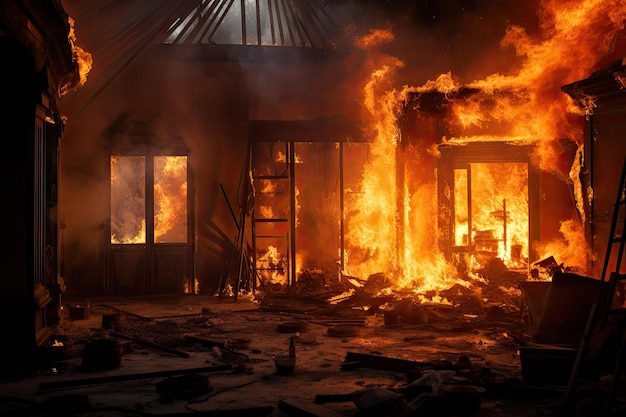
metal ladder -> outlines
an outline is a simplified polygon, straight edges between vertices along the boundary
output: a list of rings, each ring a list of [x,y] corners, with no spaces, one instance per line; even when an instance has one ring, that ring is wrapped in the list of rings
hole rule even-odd
[[[573,396],[575,388],[582,379],[580,373],[584,360],[589,356],[591,340],[597,330],[604,330],[613,316],[617,319],[615,333],[615,337],[618,344],[612,352],[616,355],[608,391],[608,397],[604,413],[605,417],[610,415],[614,405],[621,375],[623,371],[626,348],[626,305],[625,300],[616,300],[616,296],[626,297],[626,273],[621,273],[621,267],[626,246],[626,158],[625,158],[616,199],[601,277],[602,284],[598,292],[598,297],[591,309],[564,394],[563,405],[566,408],[572,407],[574,401]],[[621,228],[618,232],[618,225],[621,221]]]

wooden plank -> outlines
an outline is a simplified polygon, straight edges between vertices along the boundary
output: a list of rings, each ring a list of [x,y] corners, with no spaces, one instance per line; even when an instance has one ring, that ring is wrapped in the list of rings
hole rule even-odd
[[[315,396],[315,403],[318,404],[337,402],[352,402],[354,399],[352,392],[348,394],[319,394]]]
[[[188,353],[173,349],[165,347],[146,341],[129,336],[122,334],[114,332],[108,332],[113,337],[128,340],[133,342],[147,347],[153,349],[172,354],[185,358],[189,358],[190,356]]]
[[[144,379],[156,378],[177,375],[199,373],[216,372],[232,370],[232,365],[218,365],[214,366],[173,370],[134,374],[127,374],[106,376],[72,380],[65,380],[38,384],[40,390],[50,390],[67,388],[115,382]]]
[[[273,414],[274,408],[270,406],[264,407],[256,407],[233,409],[207,410],[190,412],[171,413],[163,414],[158,414],[159,417],[265,417]]]
[[[226,349],[225,343],[198,336],[192,335],[185,335],[185,339],[186,339],[193,342],[201,344],[204,346],[209,347],[218,347],[222,349]]]
[[[283,400],[279,401],[279,409],[281,410],[289,416],[294,417],[346,417],[346,415],[338,412],[327,407],[297,399],[292,399],[288,400]]]
[[[358,122],[334,118],[319,118],[311,120],[252,120],[249,124],[249,139],[254,142],[273,142],[278,141],[301,142],[367,142],[371,138],[366,138],[363,133],[362,127]]]
[[[431,363],[420,362],[374,355],[352,352],[347,352],[346,354],[344,363],[348,365],[348,369],[342,366],[341,370],[354,369],[356,364],[360,367],[399,372],[409,372],[409,371],[425,367],[431,368],[439,366]]]

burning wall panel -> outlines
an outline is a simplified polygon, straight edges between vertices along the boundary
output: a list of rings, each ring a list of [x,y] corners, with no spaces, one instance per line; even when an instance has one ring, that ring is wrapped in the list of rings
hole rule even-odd
[[[341,235],[341,206],[340,156],[338,143],[295,143],[295,151],[299,158],[300,163],[296,164],[294,172],[297,192],[296,245],[297,243],[296,264],[297,271],[310,270],[323,271],[331,277],[336,279],[340,261]]]

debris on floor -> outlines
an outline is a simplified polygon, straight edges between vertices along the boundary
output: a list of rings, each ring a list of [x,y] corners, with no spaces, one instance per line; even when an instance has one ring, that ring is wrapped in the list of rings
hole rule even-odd
[[[563,379],[553,384],[549,377],[560,371],[540,363],[531,371],[544,377],[538,381],[524,371],[521,355],[542,325],[534,313],[539,308],[526,303],[520,290],[512,291],[516,277],[502,279],[498,298],[454,288],[445,294],[446,302],[420,301],[409,294],[379,296],[374,292],[385,280],[379,275],[359,288],[343,288],[346,297],[335,298],[340,291],[309,293],[303,285],[299,290],[302,297],[270,294],[258,299],[240,296],[237,301],[211,296],[168,296],[90,300],[89,314],[65,319],[52,336],[57,343],[39,353],[39,373],[32,378],[2,386],[6,393],[0,400],[0,411],[48,416],[42,405],[58,396],[60,390],[69,390],[85,399],[73,415],[123,416],[130,415],[218,415],[241,416],[357,416],[361,417],[478,416],[540,417],[559,413],[564,389]],[[588,388],[580,393],[574,416],[586,416],[604,400],[602,394]],[[101,352],[89,353],[92,346],[100,346]]]

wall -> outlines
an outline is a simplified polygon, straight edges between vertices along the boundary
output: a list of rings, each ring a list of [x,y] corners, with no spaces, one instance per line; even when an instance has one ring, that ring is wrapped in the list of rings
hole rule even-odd
[[[215,230],[214,225],[233,240],[237,230],[228,208],[229,203],[237,211],[238,189],[242,171],[246,162],[248,121],[254,119],[269,119],[304,120],[357,112],[353,94],[347,94],[342,84],[347,74],[337,70],[337,62],[323,63],[310,62],[266,63],[203,62],[171,59],[162,50],[152,55],[149,51],[102,89],[89,86],[89,82],[65,99],[63,108],[68,120],[62,148],[61,185],[63,269],[70,295],[84,296],[102,294],[104,290],[107,236],[106,223],[108,219],[109,157],[111,141],[132,136],[133,126],[139,126],[164,141],[180,138],[190,150],[189,162],[195,176],[197,238],[196,273],[201,292],[214,290],[218,278],[228,259],[228,246]],[[220,183],[228,194],[228,204],[221,190]],[[94,55],[94,71],[99,60]]]

